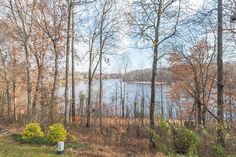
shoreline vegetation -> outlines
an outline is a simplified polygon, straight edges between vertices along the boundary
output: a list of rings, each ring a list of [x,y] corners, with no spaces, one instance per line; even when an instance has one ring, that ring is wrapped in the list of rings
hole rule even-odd
[[[127,83],[142,84],[151,84],[151,81],[143,81],[129,80],[125,80],[123,79],[122,81]],[[75,83],[82,82],[88,82],[88,79],[75,79]],[[167,85],[171,83],[168,82],[157,82],[156,80],[156,85]],[[103,78],[105,79],[101,79],[104,80],[119,80],[122,78]],[[64,79],[60,79],[60,81],[59,79],[60,85],[64,85],[66,81]],[[99,79],[94,79],[94,81],[99,81]],[[73,80],[69,80],[69,83],[73,82],[71,81]]]

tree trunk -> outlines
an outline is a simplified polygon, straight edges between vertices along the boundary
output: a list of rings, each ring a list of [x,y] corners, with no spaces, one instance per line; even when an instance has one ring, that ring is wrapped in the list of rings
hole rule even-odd
[[[5,108],[5,93],[3,92],[1,96],[1,101],[2,99],[1,104],[2,104],[1,107],[1,118],[4,118]]]
[[[47,109],[46,111],[47,105],[45,101],[47,95],[46,95],[43,83],[43,78],[41,78],[40,81],[40,87],[41,97],[40,101],[41,111],[41,119],[40,121],[43,128],[43,130],[45,130],[47,125],[46,117],[47,113],[46,115]],[[50,114],[50,111],[49,112]]]
[[[141,106],[141,117],[142,127],[144,124],[144,108],[145,100],[144,95],[142,95]]]
[[[222,0],[218,0],[218,25],[217,48],[218,53],[217,54],[217,113],[218,119],[217,142],[224,147],[225,145],[224,135],[223,131],[224,127],[224,102],[223,95],[224,91],[223,68],[223,17],[222,4]]]
[[[99,71],[100,69],[99,73],[100,71],[99,84],[99,126],[101,130],[102,127],[102,108],[103,104],[102,97],[102,91],[103,87],[102,82],[102,52],[100,52],[100,58],[99,56],[100,62],[100,67]]]
[[[59,55],[57,51],[57,45],[56,41],[53,41],[53,46],[55,55],[54,62],[54,68],[55,72],[54,70],[53,86],[51,90],[51,95],[49,107],[49,114],[50,124],[53,124],[54,122],[54,113],[55,97],[55,93],[57,88],[58,76],[58,59]]]
[[[69,75],[69,61],[70,45],[70,31],[71,27],[70,29],[71,23],[71,9],[72,5],[71,0],[69,0],[68,5],[68,13],[67,30],[67,36],[66,53],[66,69],[65,74],[66,78],[65,83],[65,114],[64,123],[65,127],[68,127],[68,122],[69,118],[68,109],[69,100],[68,95],[68,91]]]
[[[5,59],[3,63],[4,67],[4,75],[6,83],[6,90],[7,104],[7,115],[10,122],[11,120],[11,100],[10,91],[10,87],[8,78],[7,74],[7,70],[5,62]]]
[[[11,98],[10,94],[9,85],[7,85],[6,91],[7,99],[7,103],[8,107],[7,105],[8,111],[7,109],[8,114],[8,118],[10,122],[11,120]],[[8,84],[8,83],[7,82],[7,84]]]
[[[92,81],[92,49],[93,45],[92,44],[90,49],[89,56],[89,65],[88,80],[88,93],[87,108],[87,116],[86,127],[90,128],[88,127],[90,127],[90,122],[91,106],[91,94],[92,90],[91,92],[92,88],[91,89]]]
[[[83,112],[84,104],[84,94],[81,92],[79,96],[80,98],[80,110],[79,111],[81,119],[81,122],[84,123],[84,110]]]
[[[13,101],[14,109],[13,114],[14,122],[18,121],[17,120],[16,109],[16,61],[15,54],[12,56],[14,57],[13,60],[13,80],[12,84],[13,82],[12,87]]]
[[[24,46],[25,52],[26,61],[27,79],[27,122],[30,122],[32,119],[31,120],[32,116],[32,87],[31,76],[30,67],[29,54],[28,50],[27,41]]]
[[[196,90],[195,96],[197,107],[197,114],[198,124],[200,125],[202,121],[202,111],[201,100],[200,96],[201,94],[199,84],[200,86],[200,82],[199,79],[197,75],[197,71],[195,66],[193,65],[194,80],[195,86],[195,92]]]
[[[38,57],[36,56],[38,55],[35,55],[37,62],[38,69],[38,73],[36,85],[35,91],[34,98],[32,106],[32,120],[35,121],[36,121],[37,115],[37,108],[38,98],[40,90],[40,81],[42,77],[43,67],[44,62],[43,59],[44,61],[44,56],[40,59],[42,60],[41,62],[43,63],[40,63],[40,61]]]
[[[72,8],[72,40],[71,47],[72,49],[71,54],[72,52],[71,56],[72,58],[71,57],[72,61],[72,99],[71,106],[72,118],[72,122],[76,121],[75,120],[75,115],[76,117],[75,112],[75,75],[74,68],[75,64],[74,57],[74,36],[75,38],[74,25],[75,20],[74,17],[74,5]]]
[[[137,101],[135,99],[134,104],[134,116],[136,120],[137,117]]]
[[[95,68],[93,72],[92,71],[93,54],[93,46],[96,34],[95,36],[95,33],[94,33],[91,40],[89,51],[89,64],[88,79],[88,96],[87,100],[88,98],[87,105],[87,116],[86,127],[90,128],[88,127],[90,127],[91,106],[91,102],[92,88],[92,84],[93,76],[97,66]]]
[[[202,123],[205,128],[206,125],[206,110],[203,106],[202,117]]]
[[[90,125],[90,121],[91,107],[91,86],[92,82],[91,78],[89,78],[88,87],[88,97],[87,112],[87,118],[86,127],[88,127],[89,129]],[[90,72],[92,71],[90,70],[89,70]]]
[[[126,89],[125,80],[125,75],[127,74],[124,74],[123,85],[123,96],[122,103],[123,113],[122,113],[124,117],[125,115],[125,111],[126,99],[126,95],[125,97],[126,93]],[[127,114],[127,113],[126,112],[126,114]]]
[[[159,35],[159,31],[161,19],[162,1],[163,0],[160,0],[159,6],[158,8],[158,12],[156,25],[155,30],[155,39],[153,45],[154,46],[153,53],[153,59],[152,72],[151,89],[151,96],[150,113],[150,129],[154,130],[155,123],[154,118],[155,104],[156,84],[156,75],[157,69],[158,53]],[[156,147],[154,139],[151,137],[154,135],[149,135],[149,148],[151,152],[155,151]]]
[[[103,106],[102,93],[103,86],[102,81],[102,63],[103,55],[102,57],[103,53],[103,22],[104,22],[102,18],[100,26],[100,37],[99,41],[100,39],[99,43],[100,41],[99,45],[100,43],[99,47],[100,46],[99,50],[100,50],[99,58],[100,62],[99,75],[100,73],[99,80],[99,126],[101,130],[102,126],[102,104]]]
[[[115,104],[116,108],[115,106],[115,112],[117,118],[118,116],[118,94],[117,83],[116,83],[115,96]]]
[[[123,96],[123,92],[122,79],[120,79],[120,99],[121,109],[121,113],[123,119],[124,117],[124,109]]]

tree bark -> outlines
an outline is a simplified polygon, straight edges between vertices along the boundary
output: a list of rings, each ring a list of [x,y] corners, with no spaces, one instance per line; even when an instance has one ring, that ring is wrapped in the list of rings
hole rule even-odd
[[[155,39],[153,44],[154,48],[153,53],[153,60],[152,71],[151,88],[151,96],[150,113],[150,127],[153,131],[155,125],[154,114],[155,109],[155,105],[156,83],[156,77],[157,67],[158,53],[159,35],[159,31],[161,19],[161,18],[162,0],[160,0],[158,10],[157,20],[155,30]],[[154,139],[153,140],[152,135],[149,135],[149,148],[151,152],[155,151],[156,147]]]
[[[51,95],[49,107],[49,115],[50,123],[53,124],[54,122],[54,113],[55,97],[55,93],[57,88],[58,78],[58,61],[59,55],[57,49],[57,44],[55,40],[52,40],[53,44],[55,58],[54,59],[54,71],[53,86],[51,90]]]
[[[28,101],[27,106],[27,122],[30,122],[32,119],[32,85],[31,76],[30,67],[29,54],[28,50],[27,41],[26,41],[24,46],[25,52],[26,63],[27,77],[27,103]]]
[[[68,91],[69,75],[69,62],[70,46],[70,32],[71,26],[70,28],[71,24],[71,9],[72,5],[71,0],[69,0],[68,3],[68,13],[67,30],[67,36],[66,53],[66,69],[65,74],[66,78],[65,83],[65,114],[64,123],[65,127],[68,127],[69,116],[68,109],[69,100],[68,95],[69,94]]]
[[[35,57],[37,62],[38,69],[38,73],[36,85],[34,96],[34,98],[32,106],[32,120],[36,122],[37,121],[36,117],[37,119],[37,107],[38,99],[40,91],[40,83],[42,78],[43,72],[44,58],[44,54],[42,55],[40,59],[39,58],[35,53]]]
[[[223,69],[223,21],[222,0],[218,0],[218,10],[217,8],[218,14],[218,32],[217,41],[218,41],[217,45],[217,49],[218,53],[217,54],[217,111],[218,121],[217,140],[218,144],[222,145],[224,148],[225,144],[224,135],[223,131],[224,127],[224,98],[223,100],[224,89],[223,74],[224,76]]]
[[[71,49],[72,47],[71,53],[72,53],[71,55],[72,59],[71,57],[72,61],[72,101],[71,105],[72,109],[71,108],[72,116],[72,122],[76,121],[75,120],[75,115],[76,117],[75,112],[75,72],[74,68],[75,64],[74,57],[74,41],[75,37],[74,26],[75,19],[74,18],[74,6],[72,6],[72,34]]]
[[[13,73],[12,88],[13,106],[14,106],[13,111],[14,109],[13,114],[14,122],[18,121],[17,120],[16,109],[16,104],[17,106],[16,101],[16,65],[17,67],[16,62],[16,58],[15,53],[14,51],[13,58]]]
[[[103,88],[102,79],[102,67],[103,51],[103,27],[104,17],[103,19],[104,14],[103,13],[100,25],[100,29],[99,48],[100,52],[99,57],[100,62],[99,73],[100,74],[99,77],[99,126],[101,130],[102,127],[102,104],[103,106],[102,93]]]

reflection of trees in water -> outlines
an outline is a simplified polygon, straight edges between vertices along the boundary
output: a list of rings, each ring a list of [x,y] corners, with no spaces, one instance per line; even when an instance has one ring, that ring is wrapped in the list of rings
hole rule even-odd
[[[141,116],[142,110],[141,111],[142,107],[143,104],[144,114],[146,116],[148,116],[149,112],[150,96],[150,91],[151,91],[149,83],[121,82],[125,84],[126,88],[125,99],[125,117],[127,114],[127,109],[129,112],[129,116],[134,116],[134,104],[136,101],[137,105],[137,112],[138,116]],[[119,85],[121,80],[115,79],[111,80],[103,80],[104,84],[103,95],[103,99],[104,103],[103,105],[104,115],[109,115],[107,116],[116,115],[121,116],[121,106],[120,87]],[[82,110],[86,112],[87,95],[86,95],[88,88],[87,82],[85,81],[81,81],[76,84],[76,89],[75,87],[76,93],[76,109],[77,113]],[[96,114],[98,111],[98,101],[99,87],[99,83],[96,79],[93,83],[92,88],[92,98],[93,114]],[[169,89],[168,85],[163,85],[163,96],[164,112],[164,116],[168,118],[169,112],[169,101],[167,95]],[[157,102],[156,115],[160,115],[160,104],[161,98],[160,87],[161,86],[157,85]],[[81,110],[80,103],[80,97],[81,91],[84,95],[83,97],[84,101],[82,109]],[[62,86],[59,90],[59,94],[63,95],[63,89]]]

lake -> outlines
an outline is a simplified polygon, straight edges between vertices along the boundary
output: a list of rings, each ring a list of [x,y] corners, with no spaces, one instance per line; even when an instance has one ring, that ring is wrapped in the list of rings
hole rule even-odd
[[[120,86],[125,84],[126,91],[125,102],[126,107],[125,111],[129,110],[130,114],[133,115],[134,102],[138,102],[137,103],[138,112],[140,112],[141,106],[140,108],[141,102],[140,104],[142,97],[142,91],[144,91],[145,103],[145,115],[148,115],[149,111],[150,100],[151,92],[151,84],[149,83],[135,82],[124,82],[118,79],[111,79],[107,80],[103,80],[103,98],[104,108],[105,108],[103,112],[108,114],[110,115],[114,115],[115,113],[115,108],[117,103],[117,105],[119,114],[120,114],[121,108],[120,101],[121,103],[120,95],[121,91]],[[80,92],[84,93],[85,99],[86,100],[88,89],[88,82],[86,81],[80,81],[78,82],[77,82],[75,87],[76,95],[76,106],[77,110],[78,110],[80,102]],[[173,106],[168,98],[169,91],[170,89],[169,85],[164,84],[163,86],[162,84],[163,92],[162,100],[163,104],[164,117],[168,117],[169,115],[168,110],[172,105]],[[96,105],[98,101],[99,89],[99,80],[94,80],[92,86],[92,92],[93,108],[96,109]],[[161,110],[161,85],[157,83],[156,88],[156,102],[157,106],[156,110],[156,114],[159,114]],[[63,97],[64,95],[64,87],[61,87],[59,90],[60,95]],[[71,88],[70,86],[69,95],[71,98]],[[116,97],[116,93],[117,95],[117,100]],[[173,111],[174,113],[174,109],[173,107]]]

